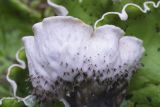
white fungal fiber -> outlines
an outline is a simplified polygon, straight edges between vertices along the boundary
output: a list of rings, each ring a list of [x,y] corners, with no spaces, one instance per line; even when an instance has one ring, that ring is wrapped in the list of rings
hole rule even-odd
[[[141,40],[135,37],[128,36],[124,36],[124,31],[116,26],[110,25],[105,25],[98,28],[94,30],[92,27],[87,25],[78,19],[73,17],[67,16],[58,16],[54,17],[45,18],[42,22],[38,23],[33,26],[34,36],[28,36],[23,38],[24,45],[28,61],[28,65],[29,69],[30,79],[34,88],[33,94],[37,96],[39,101],[43,102],[47,100],[62,99],[69,93],[75,90],[75,87],[79,87],[81,89],[89,88],[89,92],[87,96],[91,93],[95,95],[103,91],[107,91],[113,88],[113,87],[119,89],[124,83],[128,82],[130,78],[134,72],[137,68],[144,51]],[[87,84],[87,86],[84,85]]]
[[[128,6],[132,6],[138,8],[141,12],[146,13],[149,11],[150,11],[150,9],[149,5],[151,5],[155,8],[158,8],[160,4],[160,2],[159,0],[156,4],[154,1],[147,1],[143,3],[144,8],[143,8],[136,4],[132,3],[128,3],[125,5],[124,6],[121,12],[108,12],[103,14],[101,18],[96,21],[94,25],[94,28],[96,28],[97,24],[101,21],[107,16],[113,14],[114,14],[118,15],[121,20],[126,21],[128,19],[128,15],[127,14],[126,9]]]
[[[8,69],[8,72],[6,78],[8,82],[9,82],[12,87],[13,91],[13,97],[5,97],[1,99],[0,100],[0,106],[2,104],[3,100],[10,99],[15,99],[15,98],[19,101],[23,101],[26,106],[29,107],[33,107],[35,104],[35,96],[29,95],[24,98],[20,97],[16,95],[17,89],[17,85],[15,81],[10,78],[10,75],[12,71],[12,69],[17,67],[23,69],[27,68],[26,67],[26,66],[25,62],[21,59],[19,57],[20,52],[25,49],[23,48],[21,48],[21,50],[20,48],[16,54],[16,59],[19,64],[15,64],[11,65]]]
[[[54,8],[55,13],[59,16],[66,16],[68,14],[68,10],[63,6],[55,4],[56,3],[51,2],[51,0],[47,0],[48,5],[49,5]]]

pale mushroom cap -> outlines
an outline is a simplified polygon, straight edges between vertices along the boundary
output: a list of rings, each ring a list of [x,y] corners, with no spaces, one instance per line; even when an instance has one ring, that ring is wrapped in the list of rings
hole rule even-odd
[[[38,87],[39,90],[51,91],[54,95],[55,93],[59,94],[54,96],[62,97],[65,93],[62,87],[66,87],[64,81],[74,83],[76,79],[80,83],[81,81],[90,79],[93,81],[92,85],[98,78],[100,82],[106,81],[110,77],[113,83],[107,85],[104,89],[106,89],[111,86],[115,82],[119,82],[117,78],[122,78],[128,81],[132,75],[134,70],[136,70],[138,66],[140,60],[143,55],[144,51],[143,44],[141,40],[135,37],[128,36],[124,36],[124,31],[120,28],[113,25],[105,25],[98,28],[94,30],[91,26],[87,25],[80,20],[76,18],[69,16],[58,16],[54,17],[45,18],[42,22],[38,23],[33,26],[34,36],[28,36],[23,38],[24,45],[27,57],[29,69],[29,72],[32,76],[31,80],[34,88]],[[60,81],[58,84],[55,82]]]

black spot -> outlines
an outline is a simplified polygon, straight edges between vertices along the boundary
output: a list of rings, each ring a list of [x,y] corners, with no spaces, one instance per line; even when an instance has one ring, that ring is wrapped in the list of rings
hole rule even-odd
[[[76,80],[80,75],[80,73],[79,72],[75,75],[74,80]]]
[[[160,47],[156,50],[159,52],[160,52]]]
[[[99,75],[100,74],[100,70],[98,70]]]
[[[58,79],[61,83],[63,80],[60,76]]]
[[[44,68],[44,65],[42,65],[42,68]]]
[[[76,68],[76,71],[78,71],[78,68]]]
[[[86,72],[85,74],[84,72],[83,75],[86,79],[87,75]]]
[[[74,73],[74,69],[72,69],[72,73]]]
[[[125,75],[126,79],[128,77],[128,73],[125,73],[124,77]]]
[[[94,69],[93,71],[93,77],[95,77],[96,76],[95,71]]]
[[[66,67],[68,67],[68,63],[66,63]]]
[[[108,70],[107,68],[107,75],[110,71],[109,68]]]
[[[82,71],[83,71],[82,67],[81,70]]]
[[[58,81],[55,81],[55,84],[56,86],[60,84],[59,83]]]
[[[54,85],[51,85],[52,89],[54,90],[55,89]]]
[[[37,76],[38,80],[40,77],[41,76]]]
[[[99,85],[100,82],[99,77],[97,77],[96,81]]]
[[[100,77],[103,77],[103,74],[101,72]]]
[[[124,72],[120,71],[118,71],[122,74]]]
[[[44,85],[46,85],[48,82],[49,81],[45,81]]]
[[[125,72],[128,73],[128,71],[129,70],[125,69]]]
[[[113,67],[113,71],[116,71],[118,69],[114,68]]]

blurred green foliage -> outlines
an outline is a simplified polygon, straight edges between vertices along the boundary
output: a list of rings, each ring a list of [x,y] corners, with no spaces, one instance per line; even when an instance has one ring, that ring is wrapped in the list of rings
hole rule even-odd
[[[3,107],[26,107],[23,102],[18,101],[15,99],[6,99],[2,102],[4,103],[0,106]]]
[[[45,0],[4,0],[0,0],[0,44],[0,85],[0,98],[3,96],[9,96],[10,93],[7,91],[9,91],[8,84],[6,84],[5,77],[7,70],[7,69],[11,64],[16,63],[15,56],[16,51],[22,46],[21,38],[24,36],[29,35],[33,35],[32,30],[32,25],[37,22],[41,20],[44,16],[51,15],[53,15],[53,12],[49,11],[52,10],[48,8]],[[43,5],[45,6],[40,6]]]
[[[19,17],[19,16],[18,12],[17,12],[8,5],[9,4],[7,0],[1,0],[0,3],[0,38],[0,76],[0,84],[1,82],[0,89],[0,97],[4,96],[8,96],[10,93],[4,92],[9,89],[8,88],[6,84],[5,78],[4,76],[6,73],[7,67],[11,64],[15,62],[15,56],[14,58],[17,49],[22,45],[20,41],[20,37],[21,39],[22,35],[24,35],[30,32],[31,34],[30,26],[31,28],[31,24],[29,25],[30,24],[26,21],[23,21],[23,18]],[[13,12],[14,11],[16,12]]]
[[[144,45],[146,52],[142,61],[144,66],[140,68],[139,72],[135,75],[131,82],[129,89],[129,92],[124,103],[122,107],[160,107],[160,66],[159,68],[160,62],[160,20],[159,22],[160,14],[160,8],[154,9],[151,5],[151,11],[146,14],[140,12],[137,8],[131,7],[126,8],[129,15],[129,19],[125,22],[120,20],[117,16],[113,15],[107,16],[103,21],[98,24],[100,25],[109,24],[113,24],[122,28],[126,33],[126,35],[131,35],[136,36],[144,41]],[[45,0],[0,0],[0,61],[0,98],[4,96],[11,96],[9,86],[5,80],[5,78],[7,67],[13,63],[17,63],[15,59],[15,54],[18,49],[23,46],[21,40],[22,37],[28,35],[33,35],[32,30],[32,25],[37,22],[41,20],[45,17],[54,15],[54,12],[52,12],[52,8],[48,7]],[[89,24],[93,25],[96,20],[101,17],[102,14],[108,11],[121,11],[121,10],[125,3],[133,2],[141,6],[145,0],[122,0],[115,2],[108,0],[82,0],[81,4],[78,0],[54,0],[57,4],[64,5],[69,11],[69,15],[77,17]],[[28,77],[28,71],[26,68],[25,70],[18,68],[13,68],[9,78],[15,80],[18,85],[17,95],[23,97],[29,94],[31,90],[30,82],[25,81]],[[23,102],[19,103],[15,98],[11,100],[4,100],[1,107],[24,107]],[[24,61],[26,61],[24,52],[22,52],[20,56]],[[59,104],[56,104],[55,107],[59,107]],[[159,0],[153,0],[156,2]]]

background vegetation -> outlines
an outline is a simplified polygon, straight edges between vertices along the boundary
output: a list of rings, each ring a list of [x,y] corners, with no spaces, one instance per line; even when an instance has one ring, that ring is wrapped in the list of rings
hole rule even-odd
[[[155,9],[150,5],[151,11],[146,14],[144,14],[137,9],[133,7],[126,8],[129,15],[129,19],[125,22],[121,21],[117,16],[112,16],[106,17],[104,21],[103,21],[98,25],[107,24],[113,24],[118,26],[125,30],[126,34],[134,35],[143,40],[146,51],[145,55],[142,61],[143,65],[144,65],[134,77],[132,81],[131,80],[131,85],[129,89],[129,93],[123,106],[126,107],[160,107],[160,66],[159,68],[160,62],[160,8]],[[37,22],[41,21],[44,17],[51,16],[55,15],[53,9],[47,5],[46,0],[0,0],[0,98],[7,96],[11,96],[11,89],[8,83],[5,78],[7,72],[7,68],[12,64],[17,62],[15,58],[16,51],[23,46],[22,44],[21,37],[29,35],[33,35],[32,29],[32,25]],[[121,11],[122,8],[126,3],[133,2],[142,6],[145,0],[113,0],[115,1],[107,0],[82,0],[82,2],[79,0],[53,0],[57,3],[65,6],[69,11],[69,15],[74,16],[79,18],[88,24],[93,25],[96,20],[101,17],[102,14],[108,11]],[[17,94],[24,97],[30,93],[29,83],[24,82],[27,78],[28,70],[23,70],[18,68],[14,68],[11,73],[10,77],[15,80],[18,85],[18,90]],[[23,103],[18,103],[16,99],[11,100],[4,100],[3,104],[0,107],[25,107]],[[23,51],[20,57],[25,60],[25,54]],[[57,107],[60,106],[58,103]],[[153,0],[156,2],[158,0]]]

